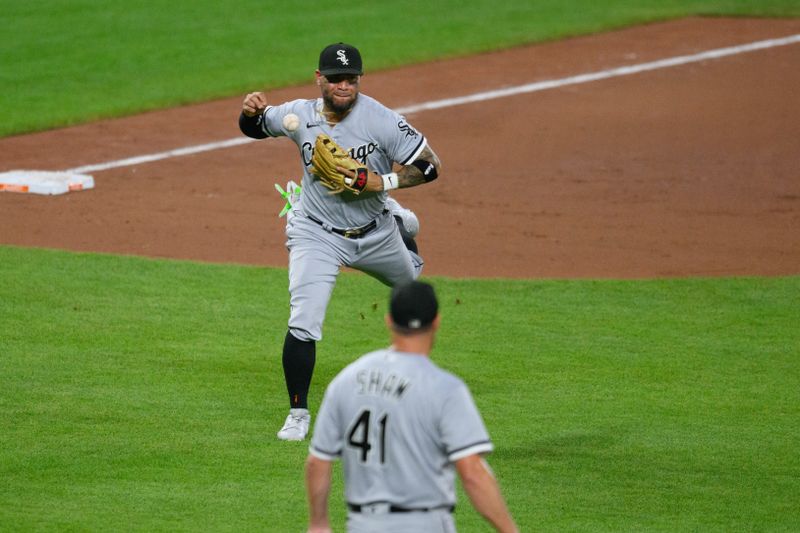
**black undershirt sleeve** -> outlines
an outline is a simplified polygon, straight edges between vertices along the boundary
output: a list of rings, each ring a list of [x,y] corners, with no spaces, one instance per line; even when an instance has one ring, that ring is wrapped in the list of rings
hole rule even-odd
[[[261,114],[250,117],[246,116],[243,111],[239,118],[239,126],[242,133],[251,138],[258,139],[263,139],[269,136],[262,129],[261,125],[263,117]]]

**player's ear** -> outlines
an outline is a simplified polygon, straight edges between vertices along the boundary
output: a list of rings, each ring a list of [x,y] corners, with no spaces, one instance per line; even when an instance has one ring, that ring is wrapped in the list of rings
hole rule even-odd
[[[316,84],[319,86],[321,86],[322,82],[321,77],[322,79],[322,76],[319,70],[316,70],[315,72]]]

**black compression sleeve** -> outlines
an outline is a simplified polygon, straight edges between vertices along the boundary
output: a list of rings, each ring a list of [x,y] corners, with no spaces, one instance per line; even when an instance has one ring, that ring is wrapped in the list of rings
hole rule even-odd
[[[261,114],[250,117],[246,116],[243,111],[239,118],[239,126],[241,131],[247,136],[256,139],[263,139],[267,137],[267,134],[263,131],[261,126],[263,117]]]
[[[282,358],[284,372],[291,408],[308,408],[307,399],[316,359],[315,341],[301,341],[294,337],[291,332],[287,332],[284,343]]]

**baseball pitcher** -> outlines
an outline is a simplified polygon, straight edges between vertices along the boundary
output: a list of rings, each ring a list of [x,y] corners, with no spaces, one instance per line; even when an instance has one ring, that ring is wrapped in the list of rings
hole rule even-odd
[[[348,517],[348,529],[351,533],[384,532],[447,533],[456,531],[452,514],[456,501],[454,479],[457,472],[474,506],[500,532],[515,532],[516,527],[500,493],[499,486],[481,456],[493,450],[493,446],[467,386],[457,377],[437,367],[428,357],[439,323],[438,306],[433,288],[425,283],[415,281],[393,287],[387,323],[392,331],[392,346],[367,354],[348,366],[334,378],[326,390],[311,440],[306,469],[306,483],[310,513],[309,532],[322,533],[330,531],[327,505],[333,461],[342,459]]]
[[[362,60],[359,51],[351,45],[337,43],[325,47],[320,54],[316,80],[321,92],[321,98],[297,100],[270,106],[262,92],[249,93],[244,99],[239,124],[243,134],[259,139],[286,136],[296,143],[303,171],[300,199],[294,198],[286,229],[289,264],[290,315],[283,348],[282,361],[291,410],[277,437],[284,440],[304,440],[310,423],[307,400],[316,357],[316,341],[321,340],[323,322],[337,276],[343,265],[358,269],[391,286],[418,278],[423,265],[413,238],[415,229],[404,227],[402,214],[416,222],[416,217],[388,197],[387,191],[416,186],[436,180],[442,167],[426,138],[403,117],[360,91]]]

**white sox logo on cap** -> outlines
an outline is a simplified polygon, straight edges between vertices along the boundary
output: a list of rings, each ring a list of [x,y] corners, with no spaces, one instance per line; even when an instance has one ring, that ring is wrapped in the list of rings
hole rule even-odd
[[[319,70],[322,75],[348,74],[361,75],[363,74],[361,55],[357,48],[344,43],[335,43],[325,47],[320,54],[319,63]]]

